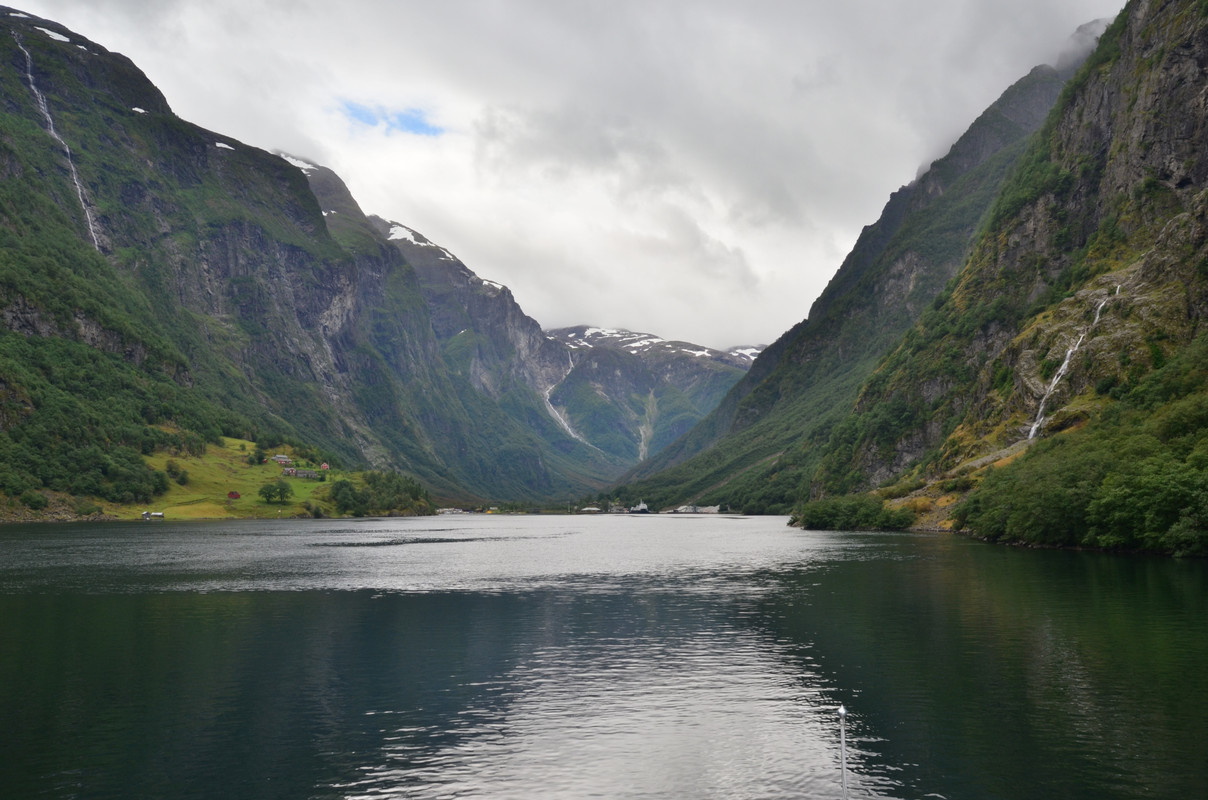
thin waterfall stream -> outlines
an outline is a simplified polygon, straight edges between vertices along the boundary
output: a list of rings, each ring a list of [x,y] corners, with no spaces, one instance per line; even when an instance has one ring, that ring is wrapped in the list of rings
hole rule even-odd
[[[1031,427],[1027,438],[1030,440],[1034,438],[1046,420],[1044,413],[1048,401],[1060,382],[1067,372],[1073,356],[1078,350],[1088,334],[1099,322],[1102,310],[1111,298],[1119,294],[1121,286],[1117,285],[1115,293],[1103,299],[1096,308],[1094,318],[1088,329],[1082,332],[1073,346],[1067,350],[1064,359],[1049,384],[1041,400],[1036,417]]]
[[[37,87],[33,77],[32,55],[24,45],[18,34],[14,31],[12,35],[18,47],[26,58],[26,73],[30,88],[38,107],[46,122],[48,132],[53,139],[60,144],[66,156],[72,180],[76,189],[79,202],[84,213],[94,248],[99,252],[101,248],[94,220],[85,198],[84,190],[69,146],[57,131],[45,97]]]
[[[557,382],[544,389],[542,394],[547,410],[553,419],[573,438],[600,452],[599,448],[589,442],[574,429],[570,422],[553,404],[551,400],[552,391],[574,370],[574,364],[568,352],[568,368],[566,374]]]

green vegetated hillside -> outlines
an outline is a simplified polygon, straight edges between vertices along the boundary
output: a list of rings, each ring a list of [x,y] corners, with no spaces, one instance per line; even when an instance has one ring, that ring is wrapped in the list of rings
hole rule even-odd
[[[705,420],[680,439],[631,473],[619,494],[628,500],[642,497],[655,508],[687,503],[717,504],[750,513],[788,513],[812,477],[833,429],[851,409],[861,385],[960,267],[1007,174],[1024,152],[1027,137],[1040,126],[1068,74],[1040,66],[1007,90],[920,179],[892,194],[878,221],[864,230],[852,251],[804,320],[762,353],[748,373]]]
[[[602,486],[620,467],[563,455],[497,401],[464,390],[444,360],[415,271],[347,197],[328,215],[302,171],[281,158],[190,124],[174,116],[163,97],[131,62],[53,23],[5,10],[0,19],[0,307],[0,490],[13,499],[45,490],[139,503],[163,490],[163,479],[142,458],[164,448],[203,448],[225,436],[257,441],[305,443],[340,463],[406,471],[420,478],[438,496],[451,499],[564,497]],[[561,444],[571,452],[578,445],[567,435]]]
[[[87,216],[92,215],[100,247],[113,248],[114,239],[103,231],[113,220],[129,226],[123,204],[136,201],[140,183],[121,170],[106,170],[102,151],[123,147],[147,154],[157,141],[174,142],[175,127],[162,97],[123,58],[104,54],[99,64],[86,63],[94,54],[74,48],[74,53],[21,19],[0,37],[0,51],[6,68],[0,74],[4,106],[0,121],[0,288],[5,326],[0,333],[0,381],[4,424],[0,436],[0,489],[13,498],[44,487],[110,499],[144,499],[158,488],[156,477],[145,469],[140,455],[174,443],[196,450],[223,431],[285,430],[289,427],[269,414],[246,415],[256,405],[245,384],[216,382],[211,396],[190,389],[211,372],[223,370],[204,350],[201,334],[188,325],[175,337],[162,325],[162,304],[181,305],[178,293],[165,283],[158,264],[130,263],[131,251],[117,248],[108,259],[94,243]],[[51,137],[28,78],[30,71],[46,98],[60,136],[71,141],[81,181],[95,173],[100,176],[82,206],[62,145]],[[205,188],[193,181],[191,193],[181,192],[176,206],[163,212],[188,219],[190,204],[205,205]],[[137,117],[145,126],[135,136],[121,123]],[[177,186],[182,177],[169,171],[157,179]],[[148,291],[131,292],[131,284],[146,278]],[[196,367],[189,362],[193,350],[203,350]],[[166,422],[178,427],[181,433],[165,433]],[[103,91],[93,92],[87,84],[102,84]]]
[[[165,474],[147,464],[152,454],[197,452],[231,439],[305,447],[340,465],[402,471],[420,479],[440,499],[462,502],[560,500],[603,489],[643,454],[638,448],[608,449],[576,430],[548,398],[574,367],[573,355],[521,311],[506,288],[480,279],[447,252],[409,229],[364,214],[336,173],[296,158],[268,153],[180,120],[135,65],[53,22],[3,8],[0,19],[0,254],[0,490],[13,502],[38,505],[43,491],[110,502],[144,502],[165,492]],[[667,399],[655,425],[654,444],[661,445],[708,410],[695,405],[689,420]],[[590,416],[576,415],[576,424],[593,431],[603,424]]]
[[[104,519],[137,519],[151,509],[171,521],[200,519],[308,517],[381,515],[407,516],[435,514],[435,506],[429,493],[415,478],[395,472],[334,470],[312,449],[282,445],[268,452],[255,442],[224,438],[198,453],[172,449],[160,450],[147,457],[148,464],[168,478],[168,489],[151,502],[134,506],[52,495],[48,514],[63,517],[64,506],[80,515]],[[5,509],[10,516],[20,517],[20,509]]]
[[[811,486],[814,498],[886,486],[881,495],[906,495],[904,504],[923,513],[971,491],[953,511],[955,522],[991,539],[1201,554],[1208,552],[1208,329],[1208,112],[1201,101],[1208,86],[1208,6],[1192,0],[1129,3],[1107,32],[1002,186],[983,231],[962,270],[862,388],[854,412],[833,429]]]

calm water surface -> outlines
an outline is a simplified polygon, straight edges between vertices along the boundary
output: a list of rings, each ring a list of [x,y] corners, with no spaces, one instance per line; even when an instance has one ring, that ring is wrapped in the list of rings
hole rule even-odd
[[[783,518],[663,517],[474,517],[397,520],[12,527],[0,529],[0,796],[68,798],[837,798],[841,795],[837,705],[846,703],[850,796],[897,798],[1208,798],[1208,564],[1075,553],[1019,551],[943,536],[813,533],[788,529]]]

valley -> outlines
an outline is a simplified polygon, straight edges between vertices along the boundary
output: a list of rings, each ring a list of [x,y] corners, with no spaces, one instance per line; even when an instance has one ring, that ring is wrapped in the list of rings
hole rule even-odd
[[[559,505],[576,498],[668,509],[689,503],[751,514],[792,514],[811,523],[963,530],[996,540],[1199,555],[1205,549],[1205,380],[1199,365],[1208,292],[1203,91],[1208,21],[1194,2],[1136,2],[1111,19],[1082,26],[1065,52],[1019,78],[913,181],[893,192],[802,320],[772,343],[720,349],[595,324],[546,329],[523,310],[507,286],[480,276],[449,249],[404,223],[365,212],[337,172],[301,156],[261,150],[182,120],[133,62],[53,22],[13,10],[3,11],[0,135],[0,489],[13,516],[33,516],[53,498],[60,509],[143,505],[165,495],[165,453],[199,453],[231,443],[290,446],[351,472],[406,475],[437,503]],[[1133,454],[1126,466],[1106,457],[1114,451]]]

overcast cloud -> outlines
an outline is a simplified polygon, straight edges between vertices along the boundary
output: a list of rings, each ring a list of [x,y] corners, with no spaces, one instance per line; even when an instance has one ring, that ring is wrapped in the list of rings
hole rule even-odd
[[[456,254],[480,276],[509,285],[524,310],[548,328],[582,323],[633,329],[718,347],[771,341],[804,317],[864,226],[875,221],[890,192],[913,179],[922,165],[939,156],[984,108],[1035,64],[1052,62],[1079,24],[1118,13],[1123,0],[779,0],[614,0],[610,3],[561,0],[33,0],[17,7],[54,20],[137,62],[182,118],[262,148],[285,150],[336,169],[366,211],[409,225]]]

